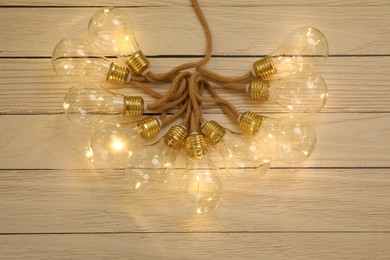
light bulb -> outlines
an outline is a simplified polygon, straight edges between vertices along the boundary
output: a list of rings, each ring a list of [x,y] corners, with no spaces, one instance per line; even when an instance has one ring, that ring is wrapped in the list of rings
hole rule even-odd
[[[170,170],[174,167],[175,160],[185,142],[187,135],[187,130],[182,126],[176,125],[171,127],[167,133],[155,143],[138,148],[130,158],[127,165],[126,173],[129,177],[135,190],[141,190],[162,189],[167,182],[170,174]]]
[[[89,142],[89,146],[86,152],[86,156],[97,168],[125,168],[128,159],[136,150],[139,146],[145,143],[145,141],[154,137],[159,133],[161,126],[159,120],[154,117],[147,117],[141,120],[129,123],[105,124],[100,125],[100,127],[95,129],[91,134]]]
[[[241,129],[245,132],[254,134],[259,138],[259,142],[264,141],[267,146],[273,153],[275,157],[286,163],[298,163],[304,161],[313,153],[316,142],[316,135],[314,129],[303,121],[298,121],[288,117],[275,119],[270,118],[263,116],[261,116],[251,112],[246,112],[240,116],[239,123]]]
[[[77,37],[73,38],[66,38],[59,42],[54,49],[52,56],[52,64],[57,74],[68,81],[93,80],[93,81],[102,80],[106,80],[115,84],[121,85],[130,81],[131,75],[129,69],[125,66],[119,65],[99,54],[99,50],[96,49],[90,39],[86,37]]]
[[[251,95],[252,98],[264,101],[266,100],[277,103],[284,107],[287,111],[297,113],[314,113],[320,111],[324,106],[327,100],[328,92],[326,83],[322,77],[317,74],[298,73],[289,77],[278,80],[264,81],[266,80],[254,79],[247,87],[247,93]]]
[[[98,11],[91,17],[88,28],[89,35],[93,38],[94,44],[102,51],[107,54],[117,56],[125,59],[125,62],[128,67],[134,74],[145,75],[150,71],[149,66],[149,62],[141,51],[135,38],[132,25],[128,22],[130,21],[126,13],[114,8],[106,8]]]
[[[63,107],[66,115],[71,122],[79,126],[92,128],[106,119],[108,115],[115,115],[138,116],[142,115],[144,111],[144,102],[141,97],[120,95],[112,93],[97,84],[93,82],[80,82],[69,89],[65,96]]]
[[[218,207],[222,198],[222,177],[219,169],[211,160],[207,149],[207,145],[203,135],[196,133],[192,133],[186,140],[187,159],[186,162],[186,170],[183,177],[184,184],[184,188],[187,198],[192,205],[196,207],[196,213],[202,213],[207,212]]]
[[[233,172],[245,174],[254,169],[255,174],[261,176],[265,174],[268,170],[270,165],[269,156],[265,153],[266,150],[263,142],[259,142],[253,135],[236,133],[228,129],[223,127],[214,121],[208,121],[202,125],[202,132],[208,141],[213,144],[224,159],[225,167],[231,172]],[[244,170],[241,173],[240,169]]]
[[[289,33],[278,49],[267,56],[255,62],[252,68],[252,74],[256,77],[263,79],[271,78],[281,78],[286,77],[298,72],[305,72],[313,70],[317,66],[325,62],[328,56],[329,49],[327,40],[323,33],[314,27],[300,27]]]

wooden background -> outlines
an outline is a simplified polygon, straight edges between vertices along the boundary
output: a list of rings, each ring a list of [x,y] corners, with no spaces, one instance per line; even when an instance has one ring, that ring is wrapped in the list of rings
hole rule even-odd
[[[318,135],[318,146],[310,160],[294,167],[277,162],[262,180],[239,180],[227,189],[224,204],[214,212],[203,215],[194,214],[178,191],[174,191],[166,198],[153,194],[143,200],[128,195],[121,180],[102,178],[82,155],[84,136],[70,125],[62,111],[63,96],[71,84],[59,80],[52,69],[50,57],[55,44],[63,38],[85,34],[89,18],[99,7],[111,5],[123,7],[133,19],[137,38],[142,49],[150,58],[154,71],[161,72],[184,62],[199,60],[204,50],[204,36],[188,1],[180,0],[92,0],[86,1],[0,0],[0,198],[0,259],[305,259],[390,259],[390,2],[386,0],[360,0],[346,1],[324,0],[275,0],[254,1],[200,0],[214,36],[214,57],[208,67],[225,75],[238,75],[248,70],[255,59],[274,50],[288,32],[301,25],[316,26],[328,36],[331,55],[321,72],[329,86],[329,101],[324,110],[312,120]],[[282,112],[277,106],[260,106],[243,96],[226,91],[222,95],[238,105],[240,111],[252,110],[275,114]],[[207,118],[214,118],[230,128],[231,124],[216,106],[206,109]],[[127,88],[127,93],[136,91]]]

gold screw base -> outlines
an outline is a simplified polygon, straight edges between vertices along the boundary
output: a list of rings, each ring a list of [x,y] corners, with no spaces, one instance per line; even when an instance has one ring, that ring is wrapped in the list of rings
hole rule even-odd
[[[173,149],[178,150],[183,146],[185,142],[188,135],[188,133],[185,127],[180,125],[174,125],[169,129],[167,133],[164,137],[164,141],[167,146]]]
[[[139,133],[141,136],[143,138],[147,140],[152,138],[156,136],[160,132],[161,128],[161,126],[159,121],[157,118],[150,116],[152,117],[147,117],[137,122],[137,125]]]
[[[112,62],[109,69],[106,79],[108,79],[106,80],[115,84],[122,85],[130,81],[131,76],[130,71],[126,66],[122,66],[114,63],[115,62]]]
[[[273,57],[267,56],[263,58],[259,60],[258,60],[254,63],[251,71],[252,71],[253,76],[263,79],[264,79],[268,78],[277,73],[276,69],[274,66],[272,58]]]
[[[124,96],[124,115],[129,116],[139,116],[143,114],[144,112],[144,101],[142,97],[136,96]]]
[[[145,76],[150,70],[149,69],[149,62],[145,56],[142,52],[143,51],[138,51],[136,52],[130,56],[126,63],[126,64],[133,74]]]
[[[249,111],[242,114],[239,119],[239,125],[241,129],[243,132],[253,134],[258,132],[262,124],[262,122],[264,118],[264,116],[258,115]]]
[[[226,133],[226,129],[216,122],[212,120],[210,121],[208,121],[202,125],[202,132],[204,135],[206,139],[206,140],[215,145],[216,144],[220,142]]]
[[[186,142],[186,146],[187,156],[188,156],[193,159],[201,159],[208,152],[205,138],[202,134],[196,133],[191,133],[189,137],[187,137]]]
[[[263,101],[267,100],[269,96],[269,85],[267,81],[262,80],[258,79],[255,79],[248,85],[247,92],[251,97],[251,98]]]

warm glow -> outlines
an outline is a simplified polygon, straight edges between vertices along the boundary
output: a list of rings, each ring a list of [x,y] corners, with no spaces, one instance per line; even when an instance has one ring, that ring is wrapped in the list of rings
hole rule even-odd
[[[112,142],[112,148],[116,150],[122,150],[124,146],[123,142],[119,140],[116,140]]]
[[[92,148],[88,148],[90,149],[87,149],[86,154],[85,152],[86,157],[90,159],[91,158],[93,157],[93,152]]]
[[[276,50],[253,64],[251,72],[246,72],[248,76],[229,78],[201,69],[211,57],[212,39],[207,23],[198,5],[198,0],[193,0],[195,11],[206,33],[206,49],[204,61],[179,66],[157,77],[151,76],[148,60],[139,47],[133,33],[133,27],[127,13],[113,8],[101,9],[92,16],[88,28],[89,38],[70,38],[55,47],[52,57],[53,65],[57,73],[73,81],[83,80],[68,91],[63,106],[69,120],[87,126],[90,131],[88,144],[85,148],[85,156],[99,169],[125,169],[124,182],[127,188],[139,190],[164,190],[176,186],[169,184],[178,180],[172,177],[176,159],[182,148],[186,149],[187,158],[185,171],[182,175],[184,194],[200,215],[218,207],[222,201],[224,180],[233,177],[238,181],[250,180],[245,173],[255,170],[256,174],[262,176],[270,167],[270,158],[274,157],[285,163],[298,163],[307,159],[312,153],[316,143],[315,131],[303,120],[287,117],[279,119],[261,115],[248,111],[240,115],[239,109],[227,100],[217,94],[222,87],[244,90],[253,98],[265,103],[272,102],[279,104],[287,111],[295,114],[317,112],[324,106],[328,95],[325,81],[318,74],[313,74],[328,56],[329,48],[325,36],[314,27],[301,27],[291,32]],[[201,103],[216,102],[227,115],[236,118],[243,133],[235,133],[212,121],[203,123],[203,109],[208,108]],[[113,93],[108,85],[100,85],[93,82],[103,80],[120,85],[132,82],[145,93],[158,99],[150,104],[145,104],[141,96],[131,96]],[[163,128],[181,117],[185,118],[182,125],[173,125],[169,132],[154,143],[153,139]],[[154,87],[163,83],[171,85],[166,93],[154,92]],[[145,110],[161,115],[161,120],[151,116],[139,119]],[[220,153],[216,156],[208,150],[213,146]],[[136,82],[147,82],[151,84],[138,86]],[[245,89],[246,83],[251,77],[252,81]],[[230,88],[226,82],[234,82]]]

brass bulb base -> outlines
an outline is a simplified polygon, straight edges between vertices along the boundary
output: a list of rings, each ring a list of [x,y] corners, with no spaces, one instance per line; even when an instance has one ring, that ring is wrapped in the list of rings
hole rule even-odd
[[[268,99],[269,95],[269,83],[266,81],[259,79],[254,79],[248,86],[247,92],[251,97],[252,98],[257,100],[264,101]]]
[[[141,137],[147,140],[152,138],[159,134],[159,133],[161,129],[161,125],[158,119],[154,117],[150,116],[152,117],[147,117],[137,122],[137,125],[139,133]]]
[[[206,155],[208,151],[207,148],[207,144],[205,138],[202,134],[196,133],[192,133],[187,137],[186,142],[186,146],[187,156],[193,159],[200,159],[205,155]]]
[[[239,125],[241,129],[243,132],[253,134],[258,132],[262,124],[262,122],[265,117],[248,111],[242,114],[239,119]]]
[[[115,84],[122,85],[130,81],[131,76],[130,71],[126,66],[122,66],[114,63],[113,61],[110,66],[109,70],[106,77],[107,81],[111,82]]]
[[[265,79],[270,77],[276,74],[277,72],[276,67],[275,69],[274,64],[271,56],[267,56],[263,58],[259,60],[258,60],[253,64],[252,71],[253,76],[257,77],[261,79]]]
[[[149,62],[141,50],[139,50],[130,56],[126,63],[127,66],[133,74],[145,76],[149,71]]]
[[[204,135],[206,139],[206,140],[215,145],[216,144],[220,142],[226,133],[226,129],[222,126],[216,122],[212,120],[211,120],[209,121],[208,121],[202,125],[202,132]]]
[[[185,144],[186,139],[188,135],[188,133],[185,127],[180,125],[175,125],[171,127],[163,138],[164,138],[164,141],[167,146],[173,149],[178,150]]]
[[[136,96],[124,96],[124,115],[129,116],[141,116],[144,112],[144,101],[142,97]]]

